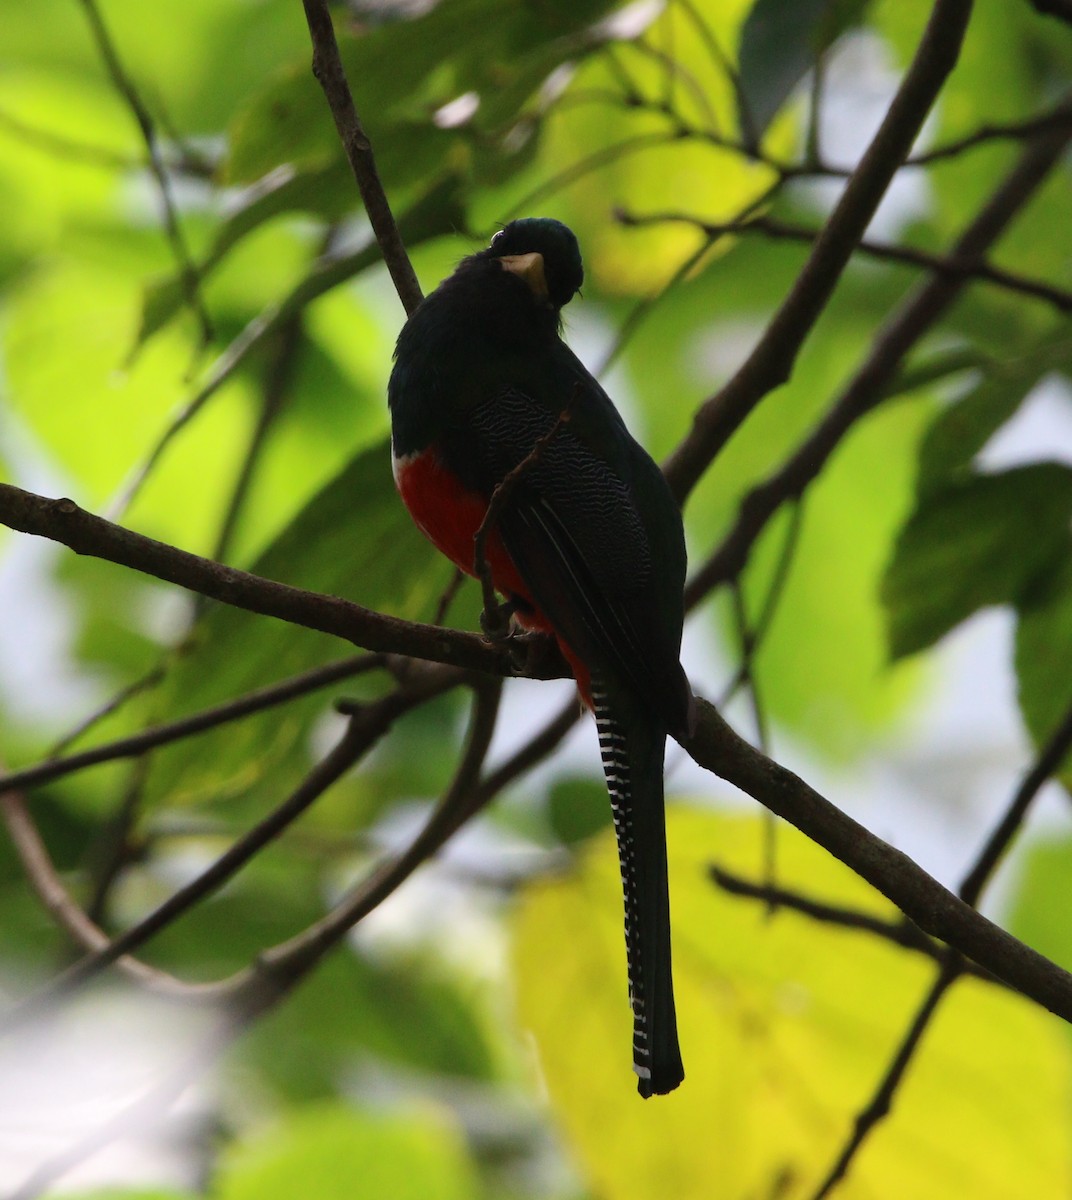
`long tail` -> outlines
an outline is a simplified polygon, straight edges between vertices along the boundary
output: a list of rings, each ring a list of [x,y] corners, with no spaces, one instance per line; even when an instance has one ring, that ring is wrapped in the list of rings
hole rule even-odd
[[[666,728],[647,711],[642,711],[631,696],[619,696],[594,679],[592,689],[594,712],[615,826],[623,884],[626,940],[630,1001],[634,1017],[633,1060],[641,1097],[669,1093],[683,1081],[684,1074],[678,1042],[672,980],[668,883],[664,812],[663,769]]]

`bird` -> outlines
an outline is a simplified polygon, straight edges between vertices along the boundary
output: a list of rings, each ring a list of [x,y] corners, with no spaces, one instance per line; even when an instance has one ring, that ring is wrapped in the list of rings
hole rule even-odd
[[[694,700],[680,660],[686,554],[681,513],[659,468],[632,436],[611,399],[562,338],[562,308],[579,292],[585,276],[577,238],[566,225],[548,216],[513,220],[495,234],[486,248],[470,255],[414,309],[398,336],[388,388],[394,478],[403,502],[425,536],[464,572],[479,578],[485,569],[517,626],[554,637],[594,718],[611,805],[623,885],[627,971],[633,1022],[633,1067],[641,1097],[669,1093],[684,1080],[673,992],[663,778],[666,736],[685,741],[694,729]]]

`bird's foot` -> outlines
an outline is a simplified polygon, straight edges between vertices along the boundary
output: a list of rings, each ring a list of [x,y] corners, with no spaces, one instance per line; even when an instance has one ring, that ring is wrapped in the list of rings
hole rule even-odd
[[[527,631],[519,629],[515,626],[511,635],[507,642],[507,655],[514,671],[518,676],[530,677],[536,674],[536,666],[546,654],[550,640],[545,634],[537,631]]]
[[[480,623],[485,638],[491,643],[509,643],[517,634],[517,630],[512,621],[513,614],[517,611],[518,606],[517,602],[511,600],[496,605],[492,608],[485,607],[480,613]]]

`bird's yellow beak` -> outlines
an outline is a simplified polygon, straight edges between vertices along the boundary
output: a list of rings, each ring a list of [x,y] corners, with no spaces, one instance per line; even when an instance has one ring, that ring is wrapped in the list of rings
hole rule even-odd
[[[529,254],[504,256],[499,259],[504,269],[516,274],[525,281],[536,298],[541,301],[547,301],[549,294],[544,269],[544,260],[540,253],[534,252]]]

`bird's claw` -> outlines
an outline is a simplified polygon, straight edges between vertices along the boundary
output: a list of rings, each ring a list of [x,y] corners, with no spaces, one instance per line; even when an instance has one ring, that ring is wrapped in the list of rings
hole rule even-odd
[[[516,630],[512,623],[511,618],[516,609],[516,605],[509,601],[497,605],[491,609],[485,608],[480,611],[480,623],[483,634],[488,641],[494,643],[509,643],[516,634]]]

